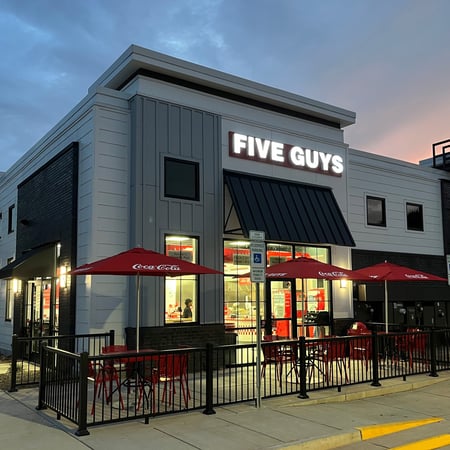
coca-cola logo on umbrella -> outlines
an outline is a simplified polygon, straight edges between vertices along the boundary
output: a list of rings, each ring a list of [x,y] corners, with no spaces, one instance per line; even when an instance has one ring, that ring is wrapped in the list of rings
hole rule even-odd
[[[179,265],[162,264],[160,265],[145,265],[141,264],[137,263],[139,264],[134,264],[132,267],[133,269],[138,271],[141,270],[147,270],[152,271],[156,270],[161,271],[180,271],[181,269]]]

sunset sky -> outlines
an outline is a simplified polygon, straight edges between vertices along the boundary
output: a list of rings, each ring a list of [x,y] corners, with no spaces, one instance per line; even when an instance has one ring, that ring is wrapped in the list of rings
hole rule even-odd
[[[131,43],[356,112],[356,124],[345,129],[345,142],[353,148],[412,162],[431,157],[432,144],[450,137],[450,47],[450,0],[127,0],[0,0],[1,47],[0,146],[1,150],[0,171],[6,170],[26,152],[87,94],[88,88],[120,55]]]

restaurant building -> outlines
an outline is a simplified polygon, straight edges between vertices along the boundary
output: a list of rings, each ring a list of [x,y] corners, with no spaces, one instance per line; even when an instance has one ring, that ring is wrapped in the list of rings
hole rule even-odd
[[[446,254],[450,253],[448,234],[448,172],[351,149],[343,138],[346,126],[356,126],[353,112],[131,45],[89,89],[87,96],[0,178],[0,351],[9,351],[13,332],[22,336],[103,332],[114,329],[118,340],[134,345],[136,321],[136,283],[132,276],[69,276],[74,267],[139,246],[223,271],[224,276],[142,277],[141,347],[187,344],[246,342],[255,340],[256,288],[260,288],[264,332],[290,337],[328,333],[343,334],[355,318],[375,323],[382,320],[383,289],[378,283],[366,284],[319,280],[273,280],[257,284],[242,276],[250,271],[250,230],[264,232],[267,263],[271,265],[299,256],[308,256],[346,268],[359,268],[385,259],[447,277]],[[390,286],[391,318],[401,325],[447,325],[449,289],[445,283],[403,285]],[[187,298],[192,300],[191,314],[183,314]]]

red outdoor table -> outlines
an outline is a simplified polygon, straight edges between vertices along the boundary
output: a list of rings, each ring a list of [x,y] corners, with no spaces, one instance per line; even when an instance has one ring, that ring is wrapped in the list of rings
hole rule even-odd
[[[139,351],[134,350],[123,352],[108,352],[103,354],[106,356],[114,356],[114,362],[119,364],[119,373],[125,369],[126,376],[116,388],[112,390],[109,396],[110,397],[124,385],[127,389],[128,396],[132,388],[138,390],[139,394],[136,409],[140,409],[142,399],[145,399],[148,407],[149,403],[149,397],[153,391],[153,382],[152,378],[153,370],[157,369],[159,357],[158,350],[154,349],[147,349]],[[146,370],[145,362],[152,362],[150,369]],[[154,405],[154,395],[153,398]]]

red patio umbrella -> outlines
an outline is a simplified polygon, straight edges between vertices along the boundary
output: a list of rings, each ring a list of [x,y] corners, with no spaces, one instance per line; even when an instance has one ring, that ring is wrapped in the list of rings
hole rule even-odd
[[[299,278],[305,279],[306,278],[316,279],[339,280],[345,279],[350,280],[367,280],[368,277],[360,273],[356,273],[349,269],[344,269],[340,267],[318,261],[312,258],[303,257],[299,257],[294,259],[268,267],[266,269],[266,278],[286,279]]]
[[[139,247],[136,247],[112,256],[90,263],[82,265],[70,271],[69,275],[131,275],[137,277],[136,322],[136,348],[139,352],[140,300],[140,276],[177,276],[203,274],[222,274],[222,272],[197,264],[196,264]]]
[[[369,277],[369,281],[384,281],[385,307],[385,331],[388,332],[388,300],[387,281],[447,281],[447,279],[431,274],[407,267],[390,263],[386,261],[381,263],[380,263],[360,269],[354,271],[357,273]]]
[[[349,269],[345,269],[331,264],[323,263],[312,258],[304,257],[299,257],[294,259],[268,267],[266,269],[266,278],[275,279],[285,279],[302,278],[302,292],[303,290],[304,279],[309,279],[344,280],[368,280],[368,277],[360,273],[356,273]],[[304,300],[302,294],[302,335],[304,328]]]

